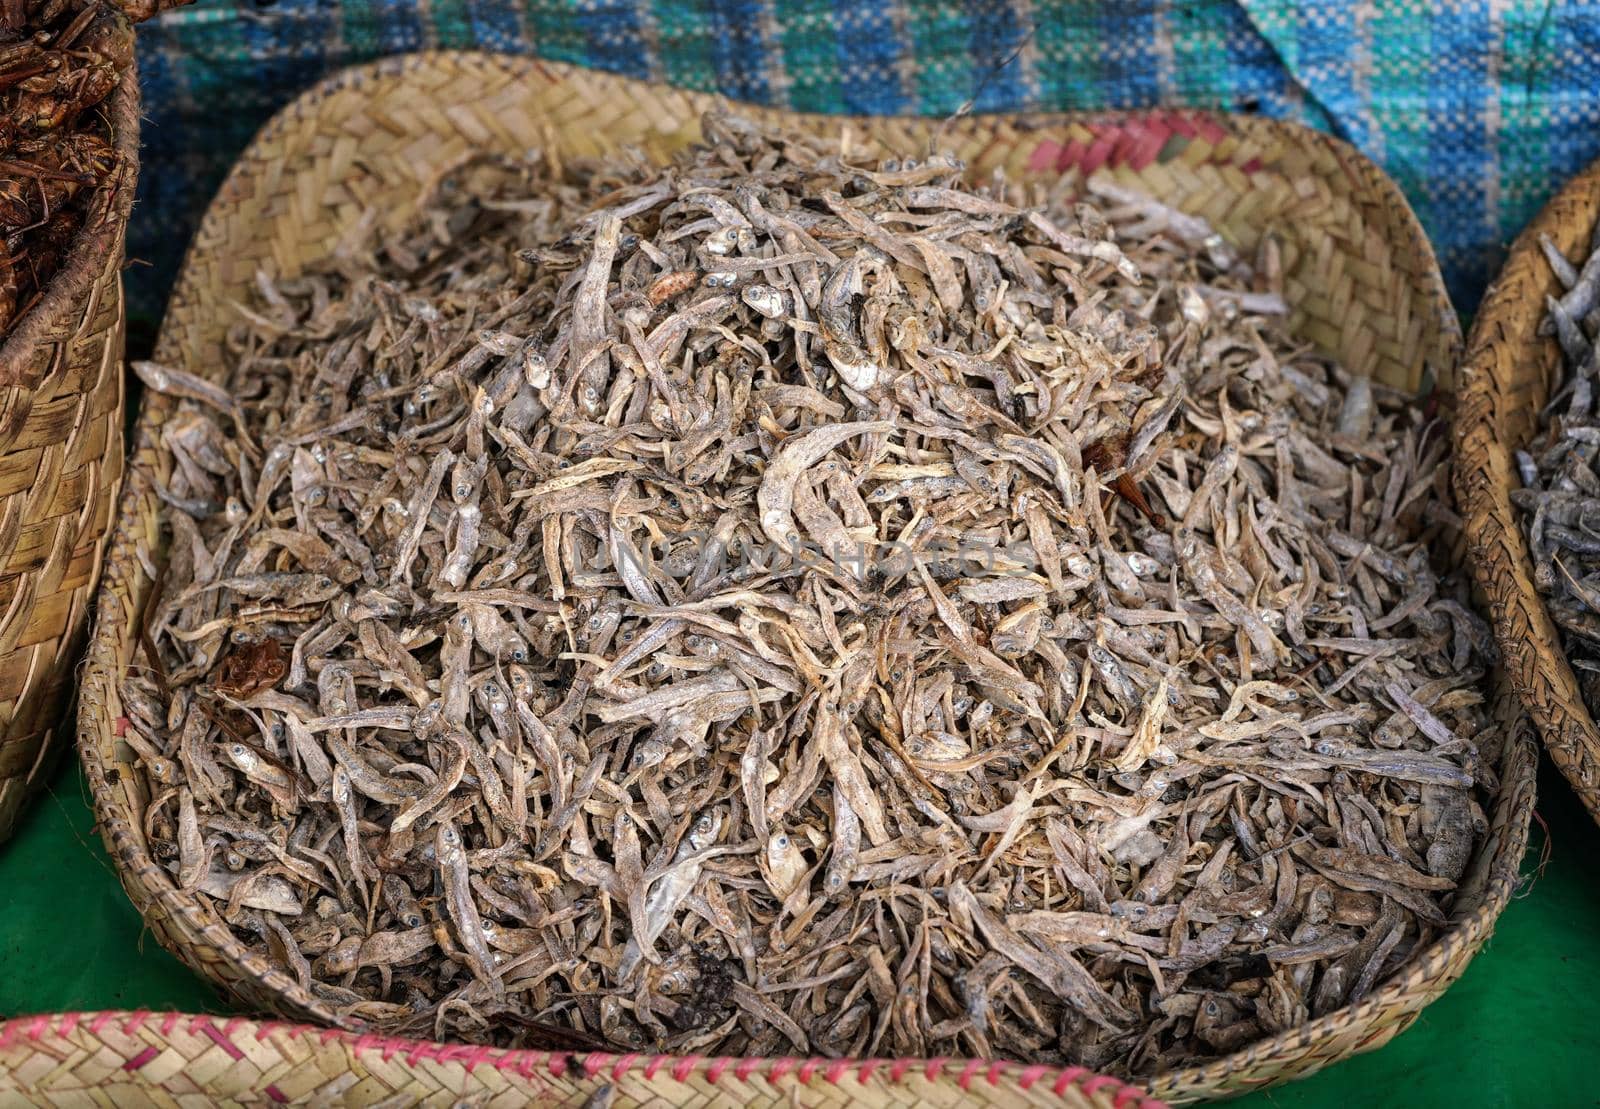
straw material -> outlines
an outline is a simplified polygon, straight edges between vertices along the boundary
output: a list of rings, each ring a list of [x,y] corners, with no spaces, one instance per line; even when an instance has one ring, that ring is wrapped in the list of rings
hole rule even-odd
[[[326,256],[366,210],[396,228],[434,174],[469,151],[522,151],[538,145],[571,157],[630,142],[660,156],[694,138],[709,97],[528,60],[446,52],[395,59],[348,73],[311,91],[267,126],[237,165],[202,224],[164,323],[158,358],[201,374],[218,373],[231,300],[244,297],[258,267],[287,276]],[[921,154],[936,133],[981,176],[1000,166],[1015,179],[1097,169],[1207,218],[1234,243],[1251,250],[1266,227],[1281,236],[1296,331],[1356,370],[1414,390],[1449,372],[1459,350],[1459,333],[1429,248],[1397,189],[1374,166],[1334,139],[1273,121],[1182,113],[1095,116],[972,117],[949,121],[887,119],[846,121],[757,110],[755,116]],[[158,551],[158,508],[151,481],[171,471],[157,434],[174,407],[167,399],[147,395],[134,462],[109,557],[79,719],[80,743],[102,830],[126,887],[161,942],[246,1004],[294,1017],[337,1024],[336,1014],[286,974],[240,944],[216,914],[177,890],[169,873],[150,858],[139,820],[143,785],[121,731],[118,681],[136,650],[136,621],[151,587],[135,551]],[[1504,744],[1496,768],[1503,786],[1490,814],[1491,827],[1455,898],[1452,924],[1438,941],[1363,1002],[1200,1067],[1162,1075],[1152,1084],[1156,1096],[1180,1101],[1232,1093],[1299,1076],[1386,1041],[1458,975],[1489,934],[1516,881],[1533,798],[1533,748],[1512,699],[1497,692],[1493,707]],[[965,1096],[974,1103],[1007,1100],[977,1082]]]
[[[362,1107],[382,1104],[472,1106],[578,1105],[608,1087],[615,1109],[636,1106],[958,1106],[982,1096],[1013,1106],[1052,1106],[1067,1109],[1165,1109],[1164,1104],[1117,1080],[1084,1070],[1003,1063],[749,1059],[723,1060],[513,1051],[339,1033],[304,1025],[165,1013],[105,1012],[24,1017],[0,1024],[0,1104],[21,1098],[34,1105],[115,1104],[119,1109],[176,1104],[262,1104],[296,1102]]]
[[[1600,732],[1584,701],[1555,627],[1533,582],[1533,569],[1520,516],[1510,503],[1510,490],[1521,485],[1512,456],[1536,434],[1538,414],[1565,375],[1557,340],[1538,335],[1547,297],[1564,291],[1540,251],[1539,236],[1546,233],[1567,257],[1586,256],[1600,209],[1600,165],[1599,161],[1569,183],[1516,240],[1503,269],[1478,309],[1463,366],[1463,382],[1456,431],[1456,495],[1463,513],[1479,584],[1486,594],[1506,672],[1542,736],[1552,758],[1594,817],[1600,821]]]
[[[130,68],[106,106],[119,163],[113,177],[96,195],[69,256],[38,301],[0,345],[0,841],[8,838],[26,801],[51,764],[53,731],[69,689],[122,472],[124,308],[120,280],[125,226],[133,200],[138,148],[138,95],[136,74]]]

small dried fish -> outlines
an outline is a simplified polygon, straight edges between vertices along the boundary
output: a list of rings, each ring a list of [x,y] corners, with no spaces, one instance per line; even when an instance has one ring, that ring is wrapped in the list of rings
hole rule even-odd
[[[1229,1049],[1359,996],[1435,936],[1471,854],[1496,744],[1475,692],[1486,662],[1464,583],[1429,570],[1445,438],[1399,396],[1308,353],[1287,335],[1272,251],[1261,275],[1201,219],[1114,186],[1092,187],[1102,209],[1060,189],[965,185],[955,159],[888,160],[712,114],[705,144],[672,162],[469,163],[440,185],[404,236],[359,247],[334,269],[278,283],[240,317],[217,385],[146,366],[149,386],[176,396],[166,586],[149,622],[151,663],[125,678],[131,742],[152,787],[144,824],[177,883],[208,899],[241,940],[375,1027],[510,1045],[550,1043],[558,1031],[613,1051],[1011,1056],[1142,1074]],[[1552,500],[1545,534],[1578,582],[1585,508]]]
[[[1600,412],[1594,395],[1600,366],[1600,230],[1599,225],[1588,241],[1589,254],[1579,267],[1566,259],[1547,235],[1540,240],[1543,253],[1564,291],[1562,295],[1547,297],[1545,330],[1556,336],[1563,358],[1564,374],[1542,414],[1539,430],[1524,450],[1516,453],[1521,488],[1512,490],[1511,500],[1520,511],[1534,566],[1534,584],[1544,598],[1570,659],[1581,672],[1579,690],[1591,712],[1600,712],[1600,686],[1591,672],[1600,666]]]

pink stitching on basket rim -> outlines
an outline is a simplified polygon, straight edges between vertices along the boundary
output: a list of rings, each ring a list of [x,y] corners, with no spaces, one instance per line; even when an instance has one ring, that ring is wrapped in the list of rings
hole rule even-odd
[[[1091,1096],[1109,1084],[1121,1085],[1120,1081],[1106,1076],[1097,1075],[1080,1083],[1080,1088],[1086,1095]]]
[[[323,1045],[341,1039],[352,1052],[379,1050],[386,1061],[401,1053],[413,1067],[422,1058],[443,1063],[464,1059],[466,1069],[488,1062],[497,1069],[514,1069],[529,1077],[541,1066],[555,1077],[563,1077],[576,1061],[590,1078],[608,1066],[617,1081],[640,1065],[640,1054],[593,1053],[583,1056],[408,1040],[278,1020],[258,1022],[245,1017],[231,1017],[220,1024],[207,1014],[189,1015],[188,1034],[207,1036],[234,1059],[245,1057],[235,1040],[240,1034],[253,1034],[259,1043],[280,1030],[291,1036],[316,1037]],[[1016,1074],[1021,1089],[1029,1089],[1053,1071],[1047,1064],[1032,1064],[1016,1073],[1017,1063],[1005,1061],[901,1058],[854,1060],[784,1057],[773,1058],[652,1055],[641,1068],[647,1080],[670,1063],[673,1079],[682,1082],[703,1065],[703,1075],[715,1083],[730,1069],[742,1082],[759,1073],[772,1084],[795,1071],[796,1080],[807,1084],[822,1067],[826,1081],[837,1084],[853,1065],[863,1083],[883,1071],[891,1082],[899,1082],[919,1064],[928,1081],[937,1081],[953,1062],[962,1066],[957,1082],[965,1092],[980,1072],[995,1086],[1008,1074]],[[105,1010],[96,1012],[73,1011],[0,1020],[0,1049],[12,1044],[19,1032],[34,1042],[52,1032],[65,1038],[82,1026],[97,1037],[107,1024],[121,1021],[123,1034],[131,1036],[147,1023],[158,1019],[162,1034],[167,1036],[186,1014],[167,1012]],[[1051,1090],[1060,1097],[1071,1085],[1079,1085],[1088,1096],[1115,1086],[1114,1109],[1165,1109],[1165,1104],[1138,1087],[1082,1067],[1066,1067],[1057,1072]]]
[[[1063,1096],[1068,1088],[1082,1079],[1085,1075],[1090,1073],[1087,1068],[1079,1067],[1069,1067],[1062,1070],[1052,1087],[1054,1092],[1059,1096]]]
[[[1045,1074],[1049,1071],[1049,1067],[1043,1064],[1033,1064],[1026,1067],[1018,1078],[1018,1084],[1021,1089],[1028,1090]]]
[[[124,1062],[121,1069],[127,1072],[131,1072],[140,1069],[160,1054],[160,1050],[153,1045],[148,1045],[141,1051]]]

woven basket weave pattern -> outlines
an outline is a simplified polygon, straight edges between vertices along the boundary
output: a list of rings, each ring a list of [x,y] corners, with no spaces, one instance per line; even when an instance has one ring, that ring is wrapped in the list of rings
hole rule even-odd
[[[157,358],[199,373],[218,373],[230,300],[245,298],[258,267],[287,276],[324,257],[368,209],[397,228],[435,173],[469,151],[551,149],[570,159],[630,142],[660,156],[698,136],[698,118],[713,98],[530,61],[469,54],[430,54],[358,69],[305,95],[264,129],[231,174],[201,226],[164,324]],[[1428,245],[1394,186],[1369,163],[1335,140],[1273,121],[1167,113],[1089,117],[975,117],[951,121],[881,119],[849,121],[757,111],[754,116],[911,152],[925,151],[936,133],[981,178],[1001,166],[1012,179],[1051,179],[1068,170],[1101,171],[1211,220],[1223,234],[1249,250],[1268,226],[1281,235],[1294,329],[1358,371],[1411,390],[1448,375],[1459,348],[1459,332]],[[216,914],[177,890],[170,875],[150,858],[139,824],[143,783],[121,734],[117,683],[136,649],[135,620],[151,587],[135,554],[137,544],[158,549],[158,508],[151,480],[167,476],[172,462],[156,445],[172,402],[148,395],[102,589],[101,611],[86,670],[79,739],[102,830],[126,888],[160,940],[194,968],[248,1004],[297,1018],[335,1023],[336,1015],[283,971],[243,947]],[[1532,748],[1509,697],[1496,696],[1493,713],[1504,744],[1494,754],[1503,788],[1491,813],[1491,828],[1456,896],[1452,928],[1399,975],[1360,1003],[1203,1066],[1160,1076],[1155,1095],[1180,1100],[1231,1093],[1298,1076],[1387,1040],[1457,976],[1488,935],[1515,882],[1532,805]],[[979,1083],[968,1100],[1003,1102]]]
[[[1536,434],[1538,414],[1565,373],[1557,341],[1538,335],[1547,297],[1563,291],[1539,248],[1539,236],[1547,234],[1567,257],[1586,257],[1600,209],[1600,162],[1568,184],[1515,242],[1504,268],[1478,310],[1463,367],[1463,385],[1457,425],[1456,495],[1466,520],[1478,580],[1487,597],[1505,667],[1554,760],[1596,819],[1600,821],[1600,732],[1584,702],[1557,631],[1534,584],[1532,563],[1519,514],[1510,503],[1509,492],[1520,484],[1512,455]]]
[[[69,690],[122,471],[124,307],[120,277],[125,227],[134,192],[138,144],[136,76],[130,69],[108,105],[119,163],[116,175],[94,199],[67,263],[0,347],[0,841],[8,838],[28,796],[40,783],[51,761],[54,729]]]
[[[287,1101],[360,1107],[394,1103],[480,1106],[573,1105],[609,1086],[618,1106],[774,1107],[787,1106],[958,1106],[976,1100],[978,1091],[1012,1106],[1054,1106],[1063,1109],[1165,1109],[1139,1089],[1083,1069],[951,1061],[747,1059],[725,1060],[512,1051],[341,1033],[300,1025],[164,1013],[103,1012],[21,1018],[0,1024],[0,1104],[16,1097],[37,1104],[104,1104],[167,1107],[179,1102],[268,1104]]]

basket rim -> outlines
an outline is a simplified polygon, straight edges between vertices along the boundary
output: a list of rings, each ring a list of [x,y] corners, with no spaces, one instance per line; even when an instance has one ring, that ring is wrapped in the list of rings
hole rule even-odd
[[[1456,914],[1430,944],[1362,1000],[1230,1053],[1150,1076],[1156,1096],[1191,1097],[1225,1075],[1242,1072],[1350,1025],[1360,1025],[1394,1003],[1456,977],[1449,964],[1462,947],[1474,953],[1487,937],[1518,880],[1533,804],[1533,757],[1514,718],[1508,714],[1500,789],[1494,802],[1490,833],[1477,845],[1474,870],[1483,871],[1476,906]],[[1291,122],[1195,108],[993,115],[1029,129],[1162,118],[1207,121],[1231,135],[1262,137],[1320,147],[1334,155],[1375,199],[1388,207],[1405,247],[1424,265],[1409,280],[1436,315],[1442,357],[1453,364],[1461,352],[1460,323],[1452,308],[1432,248],[1398,186],[1364,155],[1340,139]],[[265,166],[285,167],[283,159],[258,154],[260,147],[309,114],[314,105],[341,91],[402,80],[411,74],[443,66],[495,68],[519,77],[534,73],[557,83],[576,73],[638,87],[646,82],[525,56],[473,51],[431,51],[390,57],[345,70],[311,87],[264,124],[230,171],[191,241],[170,304],[190,299],[198,277],[191,262],[215,236],[229,197],[248,195],[251,183]],[[78,720],[79,745],[101,826],[124,883],[153,876],[143,891],[176,915],[193,917],[192,898],[181,893],[165,870],[151,860],[130,828],[122,802],[108,783],[100,755],[100,735],[90,718],[106,708],[101,704]],[[250,954],[224,926],[213,926],[205,935],[222,940],[232,962],[279,999],[336,1027],[339,1016],[291,977]],[[134,448],[112,544],[130,539],[136,497],[149,480],[136,457],[149,442],[149,417],[173,402],[146,392],[139,411]],[[89,647],[87,671],[114,685],[122,671],[97,619]],[[101,584],[96,611],[122,616],[123,608],[113,590],[125,574],[144,574],[141,568],[110,561]],[[880,123],[897,118],[926,124],[928,117],[861,117],[822,115],[739,104],[746,109],[822,121],[840,127],[865,118]],[[163,322],[156,358],[171,357],[179,340],[168,315]]]
[[[66,260],[51,278],[41,297],[0,342],[0,387],[34,388],[47,370],[32,364],[33,354],[48,335],[59,329],[64,319],[77,311],[82,290],[98,279],[115,244],[115,234],[106,230],[126,223],[135,199],[140,141],[138,66],[130,63],[106,104],[117,165],[112,177],[100,185],[91,203],[89,216],[71,241]],[[135,33],[120,14],[107,8],[100,18],[120,23],[123,34],[131,39]]]
[[[1549,754],[1593,818],[1600,822],[1600,728],[1580,693],[1574,673],[1542,596],[1532,587],[1533,569],[1518,510],[1511,505],[1509,494],[1514,473],[1504,419],[1518,399],[1507,395],[1493,370],[1506,351],[1557,351],[1556,339],[1538,334],[1544,316],[1541,294],[1560,291],[1542,256],[1540,237],[1575,222],[1587,231],[1600,221],[1600,162],[1598,158],[1566,183],[1514,240],[1474,319],[1462,364],[1462,402],[1455,429],[1456,455],[1479,463],[1472,470],[1457,468],[1456,493],[1474,550],[1477,581],[1489,600],[1489,610],[1506,669]],[[1532,276],[1543,273],[1545,281],[1537,288]],[[1499,572],[1505,563],[1513,573]]]
[[[933,1081],[952,1073],[962,1088],[980,1076],[986,1085],[1013,1084],[1062,1096],[1074,1086],[1086,1095],[1107,1097],[1121,1109],[1168,1109],[1145,1088],[1087,1068],[1024,1063],[1008,1060],[982,1061],[981,1069],[960,1058],[870,1058],[842,1060],[827,1057],[773,1056],[724,1057],[502,1048],[344,1031],[295,1021],[136,1009],[132,1010],[68,1011],[0,1019],[0,1054],[20,1040],[31,1044],[68,1039],[80,1026],[97,1037],[107,1025],[118,1025],[123,1034],[170,1037],[180,1025],[188,1035],[255,1045],[274,1038],[316,1039],[321,1046],[335,1041],[354,1054],[376,1053],[386,1061],[399,1054],[414,1068],[419,1062],[462,1065],[469,1073],[479,1067],[530,1077],[539,1072],[559,1079],[575,1069],[590,1078],[604,1073],[616,1081],[635,1071],[652,1080],[663,1069],[666,1077],[681,1084],[693,1075],[717,1084],[726,1077],[744,1082],[759,1077],[774,1083],[791,1073],[804,1085],[818,1077],[833,1085],[852,1077],[864,1084],[873,1079],[899,1084],[912,1073]]]

